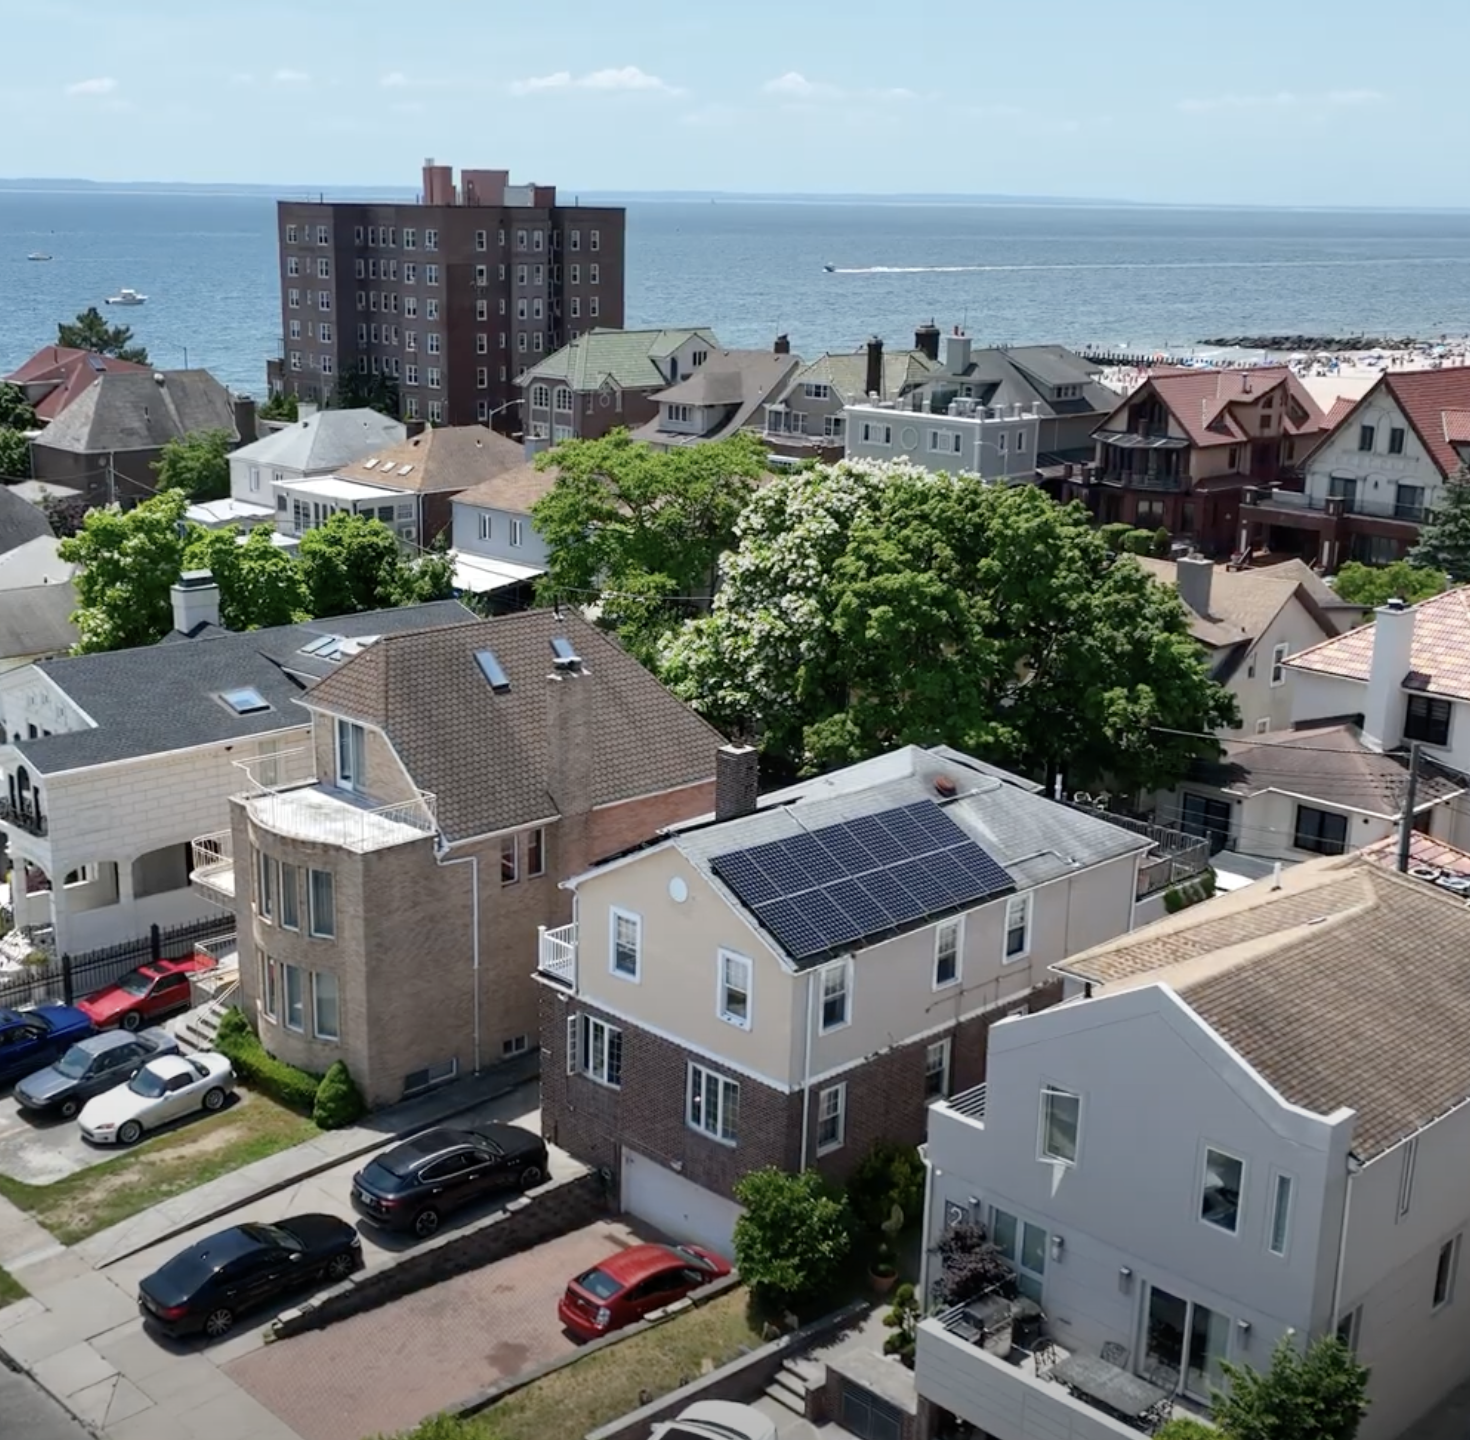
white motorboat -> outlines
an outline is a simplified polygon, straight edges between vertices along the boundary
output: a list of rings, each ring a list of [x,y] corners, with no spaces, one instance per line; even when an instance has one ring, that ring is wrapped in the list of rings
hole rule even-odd
[[[48,253],[38,251],[29,253],[26,258],[30,261],[50,261],[53,257]]]
[[[148,297],[130,288],[123,287],[118,294],[107,298],[107,303],[111,305],[128,306],[135,306],[144,304]]]

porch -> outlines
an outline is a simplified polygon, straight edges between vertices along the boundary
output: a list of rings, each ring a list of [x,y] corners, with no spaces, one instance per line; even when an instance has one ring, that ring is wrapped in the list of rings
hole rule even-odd
[[[1379,499],[1347,494],[1324,497],[1301,491],[1251,487],[1242,496],[1238,550],[1242,553],[1266,552],[1297,556],[1331,573],[1350,559],[1379,564],[1401,558],[1418,540],[1421,526],[1432,521],[1434,512],[1414,499]]]

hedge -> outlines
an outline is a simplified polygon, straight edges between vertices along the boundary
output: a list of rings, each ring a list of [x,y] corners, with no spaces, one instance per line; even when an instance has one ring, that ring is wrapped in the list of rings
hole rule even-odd
[[[218,1050],[230,1060],[238,1079],[292,1109],[309,1116],[313,1114],[321,1077],[314,1076],[269,1055],[261,1044],[243,1013],[233,1006],[221,1019],[215,1042]]]
[[[344,1061],[338,1060],[331,1065],[317,1088],[313,1108],[313,1119],[320,1128],[329,1130],[343,1128],[356,1122],[366,1110],[365,1102]]]

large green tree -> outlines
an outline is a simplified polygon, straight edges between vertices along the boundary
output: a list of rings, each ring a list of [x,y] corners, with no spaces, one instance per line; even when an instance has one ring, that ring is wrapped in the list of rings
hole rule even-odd
[[[22,480],[31,476],[31,455],[30,442],[19,429],[0,428],[0,478],[7,480]]]
[[[221,623],[230,630],[240,631],[294,623],[310,616],[308,597],[302,566],[291,552],[273,543],[273,526],[256,526],[241,540],[233,527],[221,530],[192,529],[184,557],[185,569],[209,569],[220,588]]]
[[[302,536],[298,550],[311,614],[318,616],[348,614],[399,604],[404,591],[404,561],[394,533],[381,521],[341,511]]]
[[[1211,744],[1167,731],[1208,732],[1238,719],[1233,697],[1209,678],[1176,594],[1152,580],[1132,558],[1112,556],[1080,506],[1060,507],[1034,486],[999,487],[972,476],[935,475],[909,466],[843,462],[777,478],[760,490],[739,521],[739,547],[721,563],[724,581],[710,615],[689,621],[661,647],[660,670],[667,685],[726,730],[754,734],[772,756],[805,770],[849,762],[906,743],[948,743],[999,763],[1084,786],[1103,780],[1127,788],[1169,785]]]
[[[146,348],[133,342],[132,328],[125,325],[109,325],[97,308],[93,306],[77,315],[73,322],[58,323],[58,342],[60,346],[80,349],[144,365],[150,363]]]
[[[1359,1363],[1350,1349],[1336,1336],[1322,1336],[1302,1353],[1290,1337],[1283,1337],[1273,1352],[1270,1369],[1261,1374],[1247,1365],[1223,1364],[1229,1387],[1212,1395],[1211,1416],[1227,1440],[1353,1440],[1368,1405],[1365,1394],[1370,1371]]]
[[[1401,598],[1409,605],[1441,593],[1449,586],[1449,579],[1443,571],[1425,568],[1404,559],[1380,566],[1351,561],[1343,565],[1335,576],[1334,589],[1342,599],[1361,605],[1367,610],[1381,606],[1391,598]]]
[[[540,599],[586,603],[599,596],[602,623],[617,631],[628,649],[648,661],[662,636],[713,591],[717,560],[734,543],[736,521],[765,470],[765,450],[757,438],[745,431],[727,440],[660,452],[619,430],[597,440],[564,442],[538,457],[537,467],[557,470],[555,485],[533,508],[533,520],[549,551],[549,567],[537,590]]]
[[[1408,558],[1413,565],[1444,572],[1456,585],[1470,582],[1470,464],[1462,464],[1454,475],[1447,480],[1432,521],[1422,527],[1419,542],[1410,552]]]
[[[36,423],[35,413],[20,386],[0,381],[0,429],[25,430],[32,428]]]
[[[164,446],[157,461],[153,465],[160,491],[179,490],[193,503],[225,498],[229,493],[229,474],[228,457],[234,438],[225,429],[194,432],[171,439]]]
[[[369,408],[396,420],[400,414],[400,394],[397,382],[384,375],[366,375],[350,370],[339,375],[327,401],[328,408],[347,409]]]

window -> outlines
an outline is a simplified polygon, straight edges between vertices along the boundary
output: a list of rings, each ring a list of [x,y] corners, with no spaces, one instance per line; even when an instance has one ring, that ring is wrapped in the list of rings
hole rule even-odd
[[[570,414],[573,410],[572,395],[571,391],[565,387],[560,387],[555,393],[554,399],[555,403],[555,409],[559,412]]]
[[[417,352],[418,346],[418,336],[416,331],[404,331],[404,338],[405,349],[410,352]]]
[[[1012,963],[1026,958],[1030,949],[1030,933],[1029,924],[1031,916],[1032,892],[1009,896],[1006,902],[1005,922],[1004,963]]]
[[[329,244],[329,233],[327,225],[318,225],[316,233],[317,244],[321,246],[325,246]]]
[[[276,896],[279,886],[279,862],[263,852],[258,852],[257,914],[264,920],[271,921],[274,916],[276,905]]]
[[[441,353],[441,335],[437,332],[428,332],[425,337],[426,341],[426,353],[436,355]]]
[[[928,437],[929,443],[928,447],[931,452],[951,454],[960,454],[962,449],[962,438],[960,433],[941,430],[931,430]]]
[[[428,404],[428,419],[430,424],[437,425],[443,422],[443,402],[436,400],[430,400]],[[435,377],[438,372],[430,370],[430,386],[436,385]]]
[[[751,1004],[752,962],[748,957],[720,949],[718,955],[719,991],[717,1013],[721,1020],[744,1029],[750,1029],[752,1021]]]
[[[539,320],[543,318],[543,302],[540,297],[536,297],[532,303],[532,318]]]
[[[1423,486],[1400,484],[1396,486],[1394,506],[1394,518],[1416,522],[1421,522],[1425,519],[1424,510],[1425,490]]]
[[[1156,526],[1164,522],[1164,501],[1160,499],[1139,499],[1136,504],[1135,517],[1136,523],[1140,526]]]
[[[405,383],[411,386],[419,385],[419,370],[417,364],[409,362],[405,367]],[[405,418],[415,418],[417,406],[417,400],[410,396],[409,403],[415,407],[415,415],[409,415]]]
[[[418,314],[418,301],[416,296],[408,295],[403,298],[403,313],[406,318],[417,318]]]
[[[323,374],[329,374],[333,372],[334,366],[333,356],[325,354],[320,357],[320,368]]]
[[[845,1026],[850,1021],[850,993],[851,961],[841,960],[822,968],[821,977],[821,1031],[825,1033]]]
[[[332,326],[327,322],[320,322],[318,329],[318,338],[321,343],[332,343]]]
[[[1398,427],[1392,427],[1389,432],[1388,445],[1388,454],[1393,455],[1403,455],[1405,447],[1405,429]]]
[[[290,224],[286,226],[286,241],[290,244],[294,244],[298,242],[298,226],[295,224]]]
[[[1358,1306],[1340,1318],[1336,1330],[1337,1338],[1351,1351],[1356,1354],[1358,1346],[1362,1307]]]
[[[1409,698],[1404,729],[1404,738],[1442,747],[1448,745],[1451,714],[1451,701],[1416,695]]]
[[[589,230],[589,249],[597,252],[600,248],[600,231],[596,229]]]
[[[505,1039],[502,1044],[502,1055],[508,1057],[523,1053],[528,1050],[529,1038],[525,1033]]]
[[[1346,851],[1348,822],[1346,816],[1298,804],[1293,844],[1296,848],[1324,855],[1341,855]]]
[[[260,1003],[262,1011],[268,1018],[275,1020],[278,1016],[278,969],[276,960],[261,955],[261,976]]]
[[[641,917],[633,913],[614,908],[610,911],[610,968],[612,973],[635,981],[639,978],[641,947]]]
[[[293,309],[300,308],[300,291],[296,288],[292,288],[288,290],[288,307]]]
[[[1433,1294],[1432,1308],[1437,1310],[1450,1303],[1453,1298],[1461,1236],[1457,1235],[1440,1247],[1436,1265]]]
[[[1359,426],[1358,447],[1359,452],[1370,452],[1374,449],[1375,433],[1375,427],[1370,424],[1363,424]]]
[[[824,400],[830,399],[831,394],[830,386],[825,383],[815,382],[803,382],[803,393],[806,398]]]
[[[841,415],[828,415],[823,417],[823,435],[828,438],[841,439],[845,434],[845,417]]]
[[[412,250],[417,248],[417,228],[405,227],[402,233],[403,248]]]
[[[817,1154],[822,1155],[841,1147],[844,1141],[845,1125],[845,1103],[846,1087],[845,1082],[819,1090],[816,1140]]]
[[[299,867],[293,864],[281,863],[279,870],[279,878],[280,922],[283,929],[300,930],[300,922]]]
[[[318,308],[324,312],[331,310],[331,300],[329,291],[318,291]]]
[[[362,726],[339,718],[336,725],[336,751],[337,783],[342,789],[355,790],[365,782],[365,732]]]
[[[1273,687],[1278,687],[1284,684],[1286,680],[1286,673],[1284,669],[1284,662],[1287,656],[1289,648],[1288,644],[1283,642],[1274,646],[1272,651],[1271,670],[1269,683]]]
[[[996,436],[998,453],[1002,455],[1006,454],[1007,448],[1007,436],[1005,431],[999,431]]]
[[[863,443],[882,445],[887,446],[891,444],[891,425],[865,421],[861,426]]]
[[[519,332],[517,335],[517,348],[520,353],[525,353],[528,348],[528,338],[526,332]]]
[[[426,383],[429,388],[436,389],[441,388],[441,372],[439,368],[435,367],[426,367]]]
[[[340,1009],[338,979],[336,975],[328,972],[312,972],[313,1031],[317,1038],[335,1041],[340,1039]]]
[[[288,276],[299,276],[300,272],[299,258],[295,255],[287,256],[287,272]]]
[[[1289,1228],[1293,1183],[1290,1176],[1278,1174],[1275,1180],[1269,1241],[1269,1249],[1273,1254],[1285,1255]]]
[[[946,1098],[949,1094],[952,1041],[950,1037],[946,1037],[930,1044],[926,1047],[924,1091],[926,1101]]]
[[[569,250],[576,251],[580,249],[580,230],[573,230],[569,232]]]
[[[436,251],[438,247],[438,233],[437,229],[431,228],[426,228],[424,232],[424,248],[429,251]]]
[[[1269,733],[1271,726],[1271,722],[1269,717],[1264,717],[1256,720],[1254,730],[1256,734]]]
[[[517,836],[511,835],[502,838],[501,849],[501,883],[505,885],[516,883],[519,877]]]
[[[476,353],[480,355],[487,355],[489,350],[489,341],[487,332],[480,331],[476,333],[475,348]]]
[[[333,938],[335,933],[334,885],[332,872],[312,868],[309,873],[309,909],[310,935],[319,938]]]
[[[304,1031],[304,1009],[303,972],[299,966],[287,963],[281,966],[284,976],[284,995],[285,999],[284,1022],[289,1030]]]
[[[1076,1163],[1077,1157],[1080,1122],[1080,1099],[1078,1095],[1048,1086],[1042,1089],[1041,1099],[1040,1138],[1039,1153],[1042,1160],[1071,1165]]]
[[[684,404],[671,403],[665,406],[666,416],[671,423],[689,423],[692,418],[692,407]]]
[[[545,833],[543,828],[538,827],[528,833],[526,849],[526,873],[528,877],[539,877],[545,873]]]
[[[586,1015],[572,1016],[568,1022],[567,1073],[580,1073],[600,1083],[615,1088],[620,1087],[623,1047],[621,1031],[605,1022]]]
[[[319,257],[317,263],[317,277],[323,279],[330,278],[330,260],[326,257]]]
[[[1042,1298],[1043,1281],[1049,1237],[1045,1229],[1027,1222],[1020,1222],[1015,1215],[993,1207],[990,1212],[992,1241],[1005,1257],[1018,1267],[1016,1277],[1019,1294],[1040,1303]]]
[[[737,1134],[739,1091],[738,1083],[691,1061],[688,1068],[687,1123],[693,1128],[725,1143],[735,1144]]]
[[[551,394],[549,386],[542,384],[536,384],[531,387],[530,394],[530,401],[532,408],[541,409],[548,409],[550,405],[550,398]]]
[[[1417,1152],[1417,1137],[1411,1137],[1404,1147],[1397,1206],[1396,1219],[1403,1219],[1410,1211]]]
[[[933,986],[937,989],[958,982],[960,966],[961,920],[956,918],[942,922],[936,927],[935,960]]]
[[[509,522],[509,542],[512,547],[521,547],[524,539],[524,521],[513,517]]]
[[[1208,1146],[1205,1151],[1204,1172],[1201,1194],[1200,1219],[1206,1223],[1232,1234],[1237,1232],[1239,1225],[1241,1198],[1243,1190],[1244,1162],[1240,1159]]]
[[[1018,430],[1015,435],[1015,443],[1014,448],[1016,453],[1020,454],[1025,452],[1027,447],[1027,433],[1023,430]]]
[[[474,247],[476,251],[483,252],[487,250],[487,232],[484,230],[476,230],[474,233]]]
[[[439,284],[439,265],[430,263],[425,265],[424,270],[424,275],[425,283],[432,286]]]

